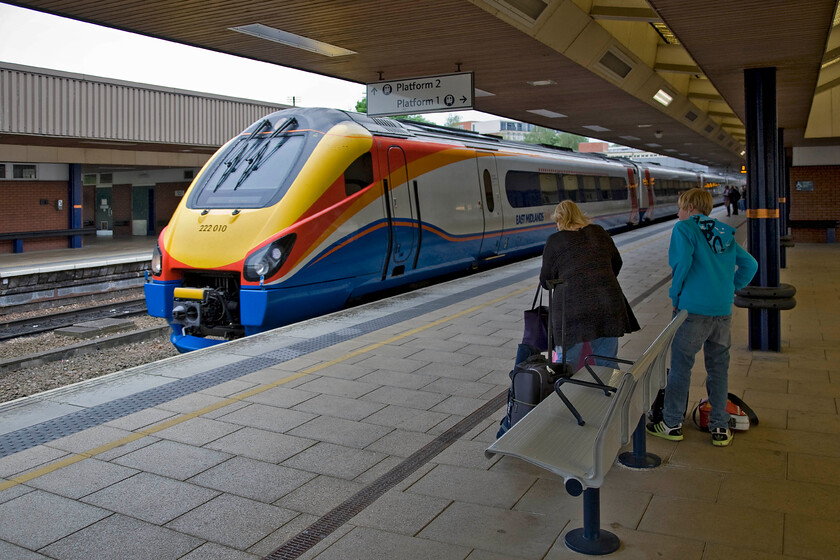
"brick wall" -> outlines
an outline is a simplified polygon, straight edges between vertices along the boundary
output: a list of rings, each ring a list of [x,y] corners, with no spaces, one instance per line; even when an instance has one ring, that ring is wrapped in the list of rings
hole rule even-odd
[[[51,230],[58,229],[67,229],[69,224],[69,215],[68,186],[67,182],[31,181],[0,181],[0,199],[3,203],[3,207],[10,210],[3,212],[3,218],[0,222],[0,233],[14,232]],[[64,207],[61,211],[56,208],[56,202],[59,198],[64,201]],[[42,199],[46,200],[48,204],[40,204]]]
[[[132,213],[132,186],[128,184],[112,185],[112,197],[111,201],[112,209],[112,217],[113,231],[115,236],[130,236],[132,233],[131,227]]]
[[[840,166],[811,166],[807,167],[790,167],[790,220],[840,220]],[[791,228],[794,241],[806,243],[811,242],[826,242],[826,230],[814,228]],[[796,181],[813,181],[813,191],[796,191]],[[838,233],[835,228],[835,239]]]
[[[181,191],[185,192],[190,184],[189,180],[184,182],[166,183],[158,183],[155,188],[155,217],[156,219],[155,230],[157,234],[167,225],[183,196],[175,196],[176,191]]]
[[[0,181],[0,199],[5,210],[0,221],[0,233],[37,231],[67,229],[69,225],[68,183],[61,181]],[[43,250],[68,247],[68,241],[66,235],[54,238],[24,239],[24,251]],[[13,241],[0,241],[0,253],[13,253]],[[64,200],[64,207],[61,211],[55,207],[58,199]],[[42,199],[48,202],[41,205]]]

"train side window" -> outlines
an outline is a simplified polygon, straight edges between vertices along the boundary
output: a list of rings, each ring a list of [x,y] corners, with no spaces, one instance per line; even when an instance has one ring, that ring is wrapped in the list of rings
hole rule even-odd
[[[557,182],[558,177],[556,174],[546,173],[540,173],[539,178],[541,197],[541,204],[546,205],[551,204],[555,205],[559,203],[560,199]]]
[[[371,154],[368,152],[358,157],[354,162],[350,164],[344,174],[345,192],[347,196],[354,194],[373,183],[374,180],[372,158]]]
[[[541,194],[539,182],[539,174],[535,172],[519,171],[508,171],[505,176],[505,191],[509,202],[513,208],[534,207],[541,205]]]
[[[609,179],[610,189],[612,193],[611,200],[626,200],[628,197],[628,186],[624,179],[617,177],[610,177]]]
[[[573,175],[564,175],[562,178],[562,186],[564,194],[563,198],[577,202],[578,200],[578,177]]]
[[[609,177],[596,177],[596,181],[598,185],[599,200],[612,200],[612,194],[609,183]]]
[[[583,202],[594,202],[598,200],[598,197],[596,181],[596,177],[592,176],[581,176],[581,180],[583,195]]]
[[[485,169],[483,173],[483,181],[485,197],[485,200],[487,211],[492,213],[494,210],[494,200],[492,183],[492,179],[489,170]]]

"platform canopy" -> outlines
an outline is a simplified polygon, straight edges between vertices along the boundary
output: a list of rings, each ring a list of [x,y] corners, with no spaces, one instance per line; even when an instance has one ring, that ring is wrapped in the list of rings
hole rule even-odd
[[[836,0],[479,0],[286,0],[279,2],[244,0],[207,1],[161,0],[35,0],[10,3],[102,25],[361,83],[460,72],[473,72],[476,110],[710,165],[737,168],[743,164],[745,107],[743,69],[776,66],[778,79],[778,120],[788,146],[840,145],[840,111],[831,111],[839,81],[840,38],[834,33]]]

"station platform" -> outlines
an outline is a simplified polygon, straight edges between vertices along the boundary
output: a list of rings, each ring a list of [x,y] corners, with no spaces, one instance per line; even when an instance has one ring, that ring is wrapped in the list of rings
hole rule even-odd
[[[495,438],[522,329],[522,311],[530,307],[539,271],[539,257],[221,345],[0,405],[0,558],[7,559],[319,559],[461,559],[478,560],[583,558],[563,544],[564,533],[582,525],[582,499],[567,494],[560,478],[514,458],[485,459],[483,451]],[[613,465],[601,490],[601,525],[619,536],[622,547],[609,558],[698,560],[840,558],[840,340],[840,247],[832,244],[799,244],[789,249],[781,280],[797,288],[795,309],[782,312],[783,352],[759,352],[747,348],[747,310],[734,308],[729,389],[753,407],[761,421],[724,448],[712,447],[709,435],[687,425],[682,443],[648,438],[647,448],[663,458],[663,466],[643,472]],[[619,358],[636,359],[670,320],[668,248],[671,222],[614,236],[624,260],[620,281],[643,329],[621,339]],[[700,358],[692,382],[691,406],[705,394]],[[739,226],[745,217],[724,217],[718,209],[713,215]]]
[[[84,239],[84,247],[73,249],[62,249],[0,254],[0,279],[9,277],[83,268],[95,268],[118,264],[150,261],[158,237],[150,236],[112,237],[92,237]]]

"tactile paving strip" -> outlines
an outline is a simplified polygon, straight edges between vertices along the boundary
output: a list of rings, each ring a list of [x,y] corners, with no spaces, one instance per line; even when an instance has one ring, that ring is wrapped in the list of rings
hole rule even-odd
[[[486,293],[534,277],[534,268],[529,268],[524,271],[483,284],[349,327],[344,328],[228,365],[223,366],[130,395],[71,413],[0,436],[0,458],[56,440],[105,423],[220,384],[336,344],[405,321]]]

